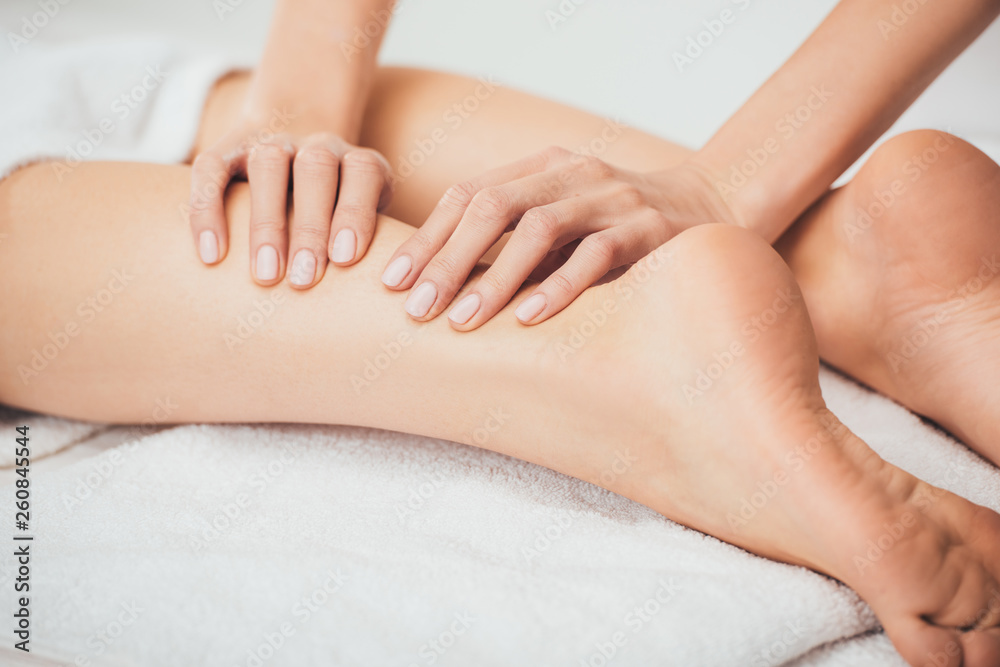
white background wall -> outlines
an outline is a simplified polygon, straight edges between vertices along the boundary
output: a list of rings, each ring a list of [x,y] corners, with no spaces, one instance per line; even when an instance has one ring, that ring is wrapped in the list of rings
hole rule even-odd
[[[805,38],[836,3],[830,0],[477,0],[402,0],[386,41],[382,59],[384,63],[417,65],[478,75],[492,74],[504,83],[610,116],[619,116],[628,123],[691,146],[701,145]],[[252,62],[259,51],[273,3],[267,0],[69,0],[39,36],[45,40],[134,32],[167,34],[201,48],[232,50]],[[935,83],[893,130],[926,127],[947,129],[990,146],[1000,143],[1000,26],[998,22]],[[727,7],[737,17],[691,66],[679,73],[672,56]],[[5,0],[0,12],[4,36],[26,14],[38,11],[37,0]],[[220,19],[213,2],[237,5]],[[553,24],[546,12],[561,12],[567,20]],[[5,43],[2,58],[11,57]]]

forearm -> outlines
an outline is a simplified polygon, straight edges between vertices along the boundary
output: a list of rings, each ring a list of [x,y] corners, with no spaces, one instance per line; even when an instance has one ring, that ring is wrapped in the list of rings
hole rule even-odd
[[[894,0],[843,0],[795,54],[747,102],[692,159],[726,201],[738,224],[755,230],[770,241],[776,240],[903,112],[936,77],[960,53],[987,27],[1000,11],[998,0],[912,0],[916,10],[907,15]]]
[[[297,121],[326,128],[352,143],[358,139],[364,108],[372,85],[379,46],[390,19],[395,0],[278,0],[264,53],[248,93],[246,111],[251,116],[270,113],[273,108],[280,106],[295,115]]]

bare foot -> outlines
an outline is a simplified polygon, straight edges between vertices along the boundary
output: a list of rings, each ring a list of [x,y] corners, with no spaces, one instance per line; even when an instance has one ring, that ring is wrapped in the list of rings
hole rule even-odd
[[[573,473],[639,501],[680,522],[767,557],[812,568],[849,584],[872,606],[898,650],[912,665],[993,666],[1000,660],[1000,515],[926,484],[882,460],[825,408],[818,384],[818,361],[809,319],[790,271],[775,252],[751,233],[725,226],[704,226],[685,232],[629,271],[624,278],[591,291],[551,323],[554,329],[583,331],[582,322],[599,322],[590,338],[561,338],[562,353],[574,359],[565,366],[562,392],[575,398],[576,411],[565,434],[580,452],[607,452],[606,456],[582,456],[594,464]],[[610,453],[627,443],[635,462],[615,468]]]
[[[778,245],[800,283],[815,326],[822,358],[943,426],[995,463],[1000,463],[1000,403],[996,399],[996,381],[1000,374],[1000,166],[972,146],[946,133],[919,130],[896,137],[880,147],[850,184],[833,193],[806,215]]]

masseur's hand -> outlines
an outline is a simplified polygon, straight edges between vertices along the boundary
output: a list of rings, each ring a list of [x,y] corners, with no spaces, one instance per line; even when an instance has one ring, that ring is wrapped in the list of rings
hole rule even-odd
[[[454,329],[473,330],[494,316],[532,274],[558,263],[567,248],[578,242],[564,263],[548,275],[519,305],[514,314],[524,324],[537,324],[559,312],[609,271],[633,263],[688,227],[709,222],[733,222],[732,214],[701,171],[689,164],[656,173],[629,172],[612,166],[594,157],[581,155],[559,148],[552,148],[449,189],[423,226],[393,254],[381,279],[390,289],[412,289],[404,307],[412,318],[429,321],[446,309],[485,253],[509,230],[514,231],[493,264],[447,314]]]
[[[261,285],[275,285],[287,273],[292,286],[308,289],[322,278],[328,258],[337,265],[349,265],[363,256],[374,233],[377,210],[388,204],[391,194],[390,166],[381,154],[371,149],[358,147],[330,133],[295,132],[294,122],[283,121],[288,132],[274,133],[276,117],[268,123],[245,121],[193,161],[190,207],[190,223],[202,262],[213,264],[224,259],[228,248],[228,233],[224,207],[224,190],[231,179],[242,177],[249,181],[251,196],[250,241],[250,265],[253,278]],[[290,186],[296,215],[291,230],[285,213]]]

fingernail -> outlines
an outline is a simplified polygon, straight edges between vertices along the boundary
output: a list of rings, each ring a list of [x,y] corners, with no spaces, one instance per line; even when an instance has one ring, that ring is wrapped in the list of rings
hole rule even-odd
[[[258,280],[263,281],[270,281],[276,279],[278,274],[278,257],[276,249],[272,246],[268,245],[263,245],[258,249],[256,261],[256,275]]]
[[[544,309],[547,303],[546,298],[544,294],[535,294],[520,304],[515,311],[515,316],[523,323],[527,323],[539,315]]]
[[[457,305],[453,307],[448,316],[451,321],[457,324],[464,324],[470,320],[476,313],[479,309],[481,304],[481,297],[477,294],[469,294],[459,301]]]
[[[202,261],[207,264],[213,264],[218,261],[219,253],[217,236],[212,231],[205,230],[200,233],[199,238],[199,252]]]
[[[407,313],[416,318],[424,317],[433,305],[437,297],[437,290],[434,284],[430,282],[424,282],[412,291],[405,304],[405,309]]]
[[[349,262],[354,259],[356,252],[356,235],[351,229],[343,229],[335,236],[332,253],[332,258],[335,263],[342,263]]]
[[[300,286],[306,286],[311,284],[315,278],[316,266],[316,259],[314,255],[311,251],[304,249],[300,249],[296,254],[293,261],[289,278],[292,284]]]
[[[410,257],[406,255],[401,255],[388,265],[381,278],[382,282],[389,287],[395,287],[399,285],[408,274],[412,266],[412,261]]]

